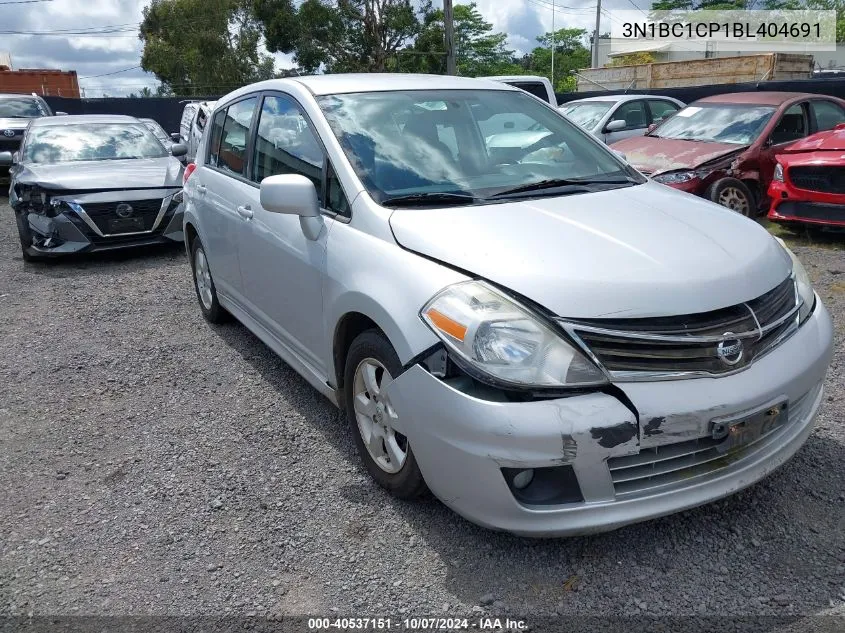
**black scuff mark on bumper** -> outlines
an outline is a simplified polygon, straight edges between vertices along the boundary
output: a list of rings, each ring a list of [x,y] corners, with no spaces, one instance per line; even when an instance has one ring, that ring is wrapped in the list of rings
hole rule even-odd
[[[637,437],[638,428],[636,423],[629,422],[624,422],[613,426],[605,427],[599,427],[590,429],[591,436],[602,448],[611,448],[625,443]]]
[[[665,421],[665,417],[653,417],[647,422],[643,428],[643,432],[645,436],[650,437],[656,435],[662,434],[663,432],[660,428]]]

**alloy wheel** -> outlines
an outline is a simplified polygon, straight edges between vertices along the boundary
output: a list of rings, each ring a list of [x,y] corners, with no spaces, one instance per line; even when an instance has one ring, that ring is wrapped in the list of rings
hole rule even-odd
[[[360,362],[355,371],[353,387],[353,405],[358,428],[367,451],[380,469],[389,474],[395,474],[401,470],[407,458],[408,445],[407,438],[395,429],[398,416],[383,391],[393,381],[392,377],[382,363],[373,358],[366,358]]]
[[[211,311],[212,305],[212,283],[209,269],[206,257],[202,248],[197,248],[195,255],[194,267],[195,273],[195,279],[199,296],[204,308]]]
[[[719,204],[730,209],[746,215],[748,214],[750,206],[749,201],[746,195],[736,187],[728,186],[721,191],[718,198]]]

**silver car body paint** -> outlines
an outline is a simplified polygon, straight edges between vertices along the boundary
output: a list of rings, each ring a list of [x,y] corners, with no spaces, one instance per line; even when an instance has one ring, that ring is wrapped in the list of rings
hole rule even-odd
[[[384,90],[441,89],[517,90],[502,84],[462,78],[391,75],[328,75],[267,81],[242,88],[217,101],[217,110],[250,94],[270,91],[291,96],[307,115],[326,150],[351,207],[351,220],[322,213],[317,240],[307,240],[297,217],[269,213],[260,206],[258,185],[205,166],[207,132],[197,154],[197,167],[185,186],[185,226],[203,241],[221,303],[332,402],[339,403],[334,343],[339,323],[350,314],[366,315],[386,334],[406,369],[387,389],[428,485],[442,501],[476,523],[521,534],[562,535],[605,530],[715,500],[757,481],[790,457],[807,438],[821,399],[821,385],[832,354],[832,321],[819,300],[813,314],[786,342],[738,373],[727,377],[615,384],[630,400],[634,410],[608,391],[530,402],[514,402],[475,387],[435,377],[415,361],[441,342],[418,315],[423,305],[446,286],[478,276],[525,297],[563,318],[670,316],[730,306],[769,291],[790,273],[790,257],[757,224],[712,204],[652,183],[612,191],[463,208],[393,210],[380,206],[367,194],[314,98],[320,95]],[[706,436],[708,422],[716,416],[740,413],[781,397],[796,400],[803,395],[802,408],[758,450],[709,475],[630,498],[616,499],[607,460],[633,455],[643,448]],[[516,501],[502,476],[501,467],[531,468],[570,463],[575,469],[586,503],[534,508]],[[611,442],[603,440],[622,425],[626,436]],[[249,207],[249,220],[236,210]]]
[[[608,131],[604,128],[609,122],[615,119],[620,107],[627,103],[639,100],[669,102],[681,109],[687,105],[674,98],[657,95],[641,94],[623,94],[621,95],[601,95],[584,99],[570,101],[560,105],[560,110],[566,115],[566,107],[581,103],[608,102],[612,104],[606,113],[590,128],[586,130],[604,142],[609,145],[626,138],[634,136],[643,136],[647,131],[647,125],[630,129],[625,129],[617,131]]]

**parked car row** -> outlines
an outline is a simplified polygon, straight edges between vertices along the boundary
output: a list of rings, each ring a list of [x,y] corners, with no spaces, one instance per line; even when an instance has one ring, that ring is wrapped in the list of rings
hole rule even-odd
[[[621,156],[548,103],[500,80],[379,74],[313,76],[271,80],[240,88],[214,103],[191,105],[180,139],[196,139],[194,160],[184,168],[177,157],[190,151],[179,142],[167,153],[145,123],[130,117],[67,117],[31,121],[14,165],[11,196],[25,257],[184,239],[199,310],[211,324],[235,317],[344,412],[365,469],[391,494],[411,500],[428,489],[455,511],[481,525],[533,536],[581,534],[611,529],[714,501],[755,483],[789,459],[808,438],[821,404],[833,343],[833,325],[804,268],[787,246],[749,218],[645,177]],[[683,109],[654,128],[657,133],[674,121],[694,117]],[[723,141],[740,153],[746,146]],[[646,120],[656,112],[645,102]]]

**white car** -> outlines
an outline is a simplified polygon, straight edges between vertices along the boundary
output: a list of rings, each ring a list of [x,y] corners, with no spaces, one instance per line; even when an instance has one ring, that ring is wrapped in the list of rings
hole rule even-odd
[[[722,207],[646,179],[603,144],[542,101],[508,85],[460,77],[337,74],[272,80],[243,87],[219,100],[195,161],[186,169],[184,230],[200,312],[211,324],[233,315],[331,401],[344,410],[363,465],[377,482],[395,496],[412,499],[428,488],[448,506],[478,524],[529,536],[566,535],[606,530],[710,502],[754,484],[789,459],[811,434],[833,348],[833,324],[800,262],[759,224]],[[791,495],[792,477],[777,482]]]
[[[684,107],[684,103],[676,99],[657,95],[638,95],[615,95],[599,96],[571,101],[559,107],[561,112],[583,128],[609,145],[625,138],[644,135],[651,124],[658,124]]]
[[[187,148],[186,161],[193,161],[211,112],[215,106],[215,101],[190,101],[185,105],[180,123],[180,130],[178,134],[171,135],[174,141],[183,143]]]

